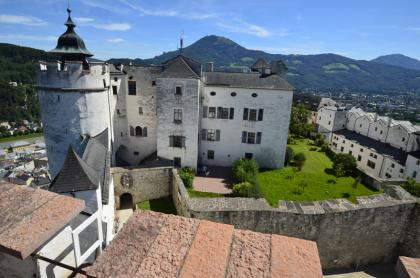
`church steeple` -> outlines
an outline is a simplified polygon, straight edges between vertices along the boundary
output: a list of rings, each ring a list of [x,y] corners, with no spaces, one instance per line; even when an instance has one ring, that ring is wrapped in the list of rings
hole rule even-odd
[[[62,60],[79,61],[85,61],[87,57],[94,56],[86,48],[84,42],[77,34],[74,30],[76,26],[74,22],[72,21],[71,16],[71,11],[68,7],[67,10],[68,14],[68,18],[65,23],[67,27],[67,31],[59,37],[58,42],[56,48],[50,51],[52,53],[57,54],[61,56]]]

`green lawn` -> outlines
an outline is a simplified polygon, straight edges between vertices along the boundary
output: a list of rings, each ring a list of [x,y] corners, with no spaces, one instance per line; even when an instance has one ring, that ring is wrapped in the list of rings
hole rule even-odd
[[[311,201],[341,198],[346,198],[352,202],[356,202],[356,196],[369,195],[381,193],[381,191],[375,191],[359,183],[355,191],[352,187],[355,178],[347,177],[336,178],[332,175],[327,174],[325,170],[332,167],[332,162],[323,152],[309,151],[311,146],[309,144],[310,140],[298,140],[296,145],[290,145],[294,150],[295,153],[304,152],[306,156],[306,161],[301,171],[294,173],[293,168],[289,166],[281,169],[259,172],[259,181],[262,194],[272,206],[276,206],[279,200],[290,200]],[[307,186],[304,190],[298,185],[302,182],[306,182]],[[336,184],[328,183],[328,180],[336,180]]]
[[[228,197],[224,194],[219,193],[207,192],[197,191],[192,189],[187,189],[190,197],[204,198],[206,197],[211,198]]]
[[[176,209],[173,203],[172,198],[168,197],[167,198],[163,198],[146,201],[138,203],[137,202],[137,207],[138,209],[155,211],[167,214],[172,214],[176,215],[177,214]]]
[[[23,135],[13,136],[5,138],[0,138],[0,143],[2,143],[6,142],[22,140],[27,139],[38,137],[42,137],[43,135],[43,133],[33,133],[31,134],[27,134]]]

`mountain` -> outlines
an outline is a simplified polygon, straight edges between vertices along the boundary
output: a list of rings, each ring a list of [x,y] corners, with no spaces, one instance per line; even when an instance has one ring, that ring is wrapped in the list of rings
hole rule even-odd
[[[374,62],[384,64],[397,66],[408,69],[420,70],[420,61],[410,57],[400,54],[392,54],[388,55],[380,56],[377,58],[370,61]]]
[[[231,40],[223,37],[211,35],[203,38],[183,49],[182,54],[202,62],[214,62],[215,67],[219,69],[236,71],[246,69],[259,58],[263,58],[269,61],[282,59],[289,68],[288,79],[293,86],[299,90],[309,89],[318,90],[352,90],[366,92],[388,92],[393,93],[403,91],[415,91],[420,92],[420,70],[405,69],[397,66],[378,63],[370,61],[356,60],[334,54],[304,55],[290,55],[272,54],[257,50],[247,49]],[[112,59],[108,62],[142,64],[159,64],[178,55],[180,51],[171,51],[150,59]]]

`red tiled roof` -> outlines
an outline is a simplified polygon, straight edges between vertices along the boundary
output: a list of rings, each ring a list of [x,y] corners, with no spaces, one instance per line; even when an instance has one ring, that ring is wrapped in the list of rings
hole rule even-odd
[[[68,223],[78,214],[84,209],[84,201],[56,194],[51,192],[40,189],[35,189],[11,184],[0,181],[0,251],[10,254],[23,260],[48,240]]]
[[[416,278],[420,277],[420,258],[415,258],[400,256],[398,259],[395,269],[399,278]]]
[[[272,235],[242,230],[236,230],[233,226],[195,219],[144,211],[136,211],[111,243],[92,266],[87,269],[88,274],[97,277],[236,277],[323,277],[317,248],[315,242],[277,235]]]

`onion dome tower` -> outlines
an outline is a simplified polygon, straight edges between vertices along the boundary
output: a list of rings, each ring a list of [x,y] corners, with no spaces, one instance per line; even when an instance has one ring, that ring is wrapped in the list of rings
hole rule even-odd
[[[72,21],[71,16],[71,11],[68,7],[67,11],[68,13],[68,18],[64,25],[68,27],[67,28],[66,32],[59,37],[58,42],[56,48],[50,51],[50,53],[57,54],[64,60],[71,61],[85,61],[87,57],[92,57],[93,55],[87,49],[84,42],[80,36],[73,30],[76,26],[74,22]]]
[[[109,99],[110,77],[108,64],[101,62],[90,62],[86,59],[94,55],[87,50],[81,37],[75,33],[75,25],[71,17],[71,10],[67,9],[68,17],[65,23],[67,30],[58,38],[57,47],[50,52],[60,57],[58,61],[41,62],[37,72],[37,87],[48,157],[49,171],[52,178],[56,177],[61,170],[69,154],[69,148],[82,157],[84,146],[88,139],[95,137],[107,130],[110,141],[112,135],[110,105]]]

